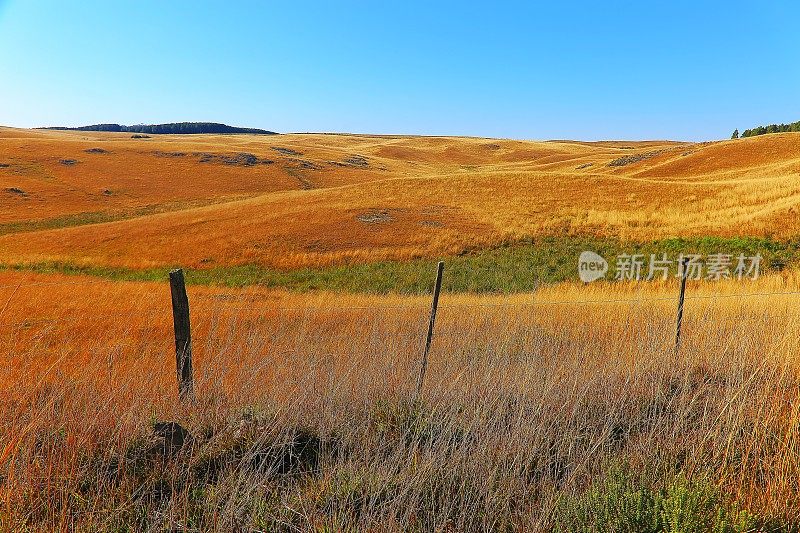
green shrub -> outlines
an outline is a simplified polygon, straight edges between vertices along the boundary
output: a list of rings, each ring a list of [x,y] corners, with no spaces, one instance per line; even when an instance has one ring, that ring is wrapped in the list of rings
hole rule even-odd
[[[615,466],[604,479],[593,484],[583,494],[561,498],[555,516],[557,531],[572,532],[637,532],[692,533],[697,532],[732,533],[757,531],[765,525],[756,516],[726,500],[715,486],[703,481],[692,481],[680,474],[660,488],[649,487],[641,475],[637,476],[628,469]]]

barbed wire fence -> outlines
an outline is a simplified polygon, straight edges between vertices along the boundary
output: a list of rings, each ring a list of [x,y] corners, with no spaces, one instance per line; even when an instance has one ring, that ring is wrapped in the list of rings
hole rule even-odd
[[[674,296],[641,296],[620,298],[542,299],[535,291],[527,301],[514,297],[504,301],[462,302],[440,298],[445,264],[440,262],[437,268],[430,305],[411,303],[379,305],[341,305],[337,303],[302,305],[271,305],[270,300],[257,293],[258,283],[232,294],[208,297],[204,302],[207,312],[201,317],[192,314],[182,270],[170,272],[170,286],[174,339],[164,338],[163,331],[151,325],[163,323],[165,310],[147,306],[154,294],[147,293],[131,303],[130,310],[88,316],[66,309],[53,316],[9,317],[12,302],[29,289],[45,289],[41,294],[46,298],[47,290],[59,287],[111,286],[110,281],[89,279],[24,281],[0,284],[0,333],[8,335],[7,350],[11,354],[17,337],[44,345],[57,341],[56,329],[74,332],[71,343],[78,347],[83,339],[106,333],[110,320],[122,326],[113,331],[121,343],[146,335],[163,335],[150,349],[166,353],[174,340],[175,367],[178,395],[184,401],[194,397],[194,370],[191,347],[198,343],[206,343],[207,349],[220,348],[220,355],[232,349],[221,340],[222,317],[226,317],[229,330],[246,331],[248,326],[270,319],[269,324],[279,326],[268,334],[275,336],[291,336],[293,329],[311,330],[311,321],[321,337],[331,333],[337,320],[347,317],[352,321],[361,320],[362,333],[382,342],[396,342],[419,347],[418,371],[414,397],[422,395],[431,348],[436,346],[437,339],[462,339],[469,328],[476,330],[486,326],[476,322],[468,326],[456,324],[445,327],[438,323],[441,312],[452,312],[448,318],[457,317],[469,310],[505,312],[508,308],[523,311],[563,306],[625,305],[642,307],[675,303],[673,350],[677,356],[681,348],[684,311],[691,302],[782,297],[797,297],[800,290],[752,291],[724,294],[692,294],[686,290],[686,269],[681,273],[679,287]],[[729,324],[733,327],[745,327],[790,317],[790,313],[765,306],[764,312],[725,317],[707,315],[699,317],[720,325]],[[399,313],[408,319],[406,327],[389,329],[387,324],[374,319],[375,314]],[[126,298],[121,283],[116,295],[111,292],[104,293],[105,298]],[[631,324],[622,324],[619,329],[637,335]],[[590,327],[586,334],[587,343],[592,334]],[[258,339],[246,339],[255,344]]]

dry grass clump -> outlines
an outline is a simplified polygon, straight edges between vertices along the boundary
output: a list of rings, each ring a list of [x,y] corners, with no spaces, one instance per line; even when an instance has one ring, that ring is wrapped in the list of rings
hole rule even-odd
[[[197,401],[178,404],[166,284],[82,283],[80,279],[5,273],[0,291],[0,350],[3,354],[0,450],[0,525],[6,530],[392,530],[396,531],[601,529],[603,523],[631,524],[624,502],[638,502],[654,530],[703,531],[710,525],[725,532],[798,523],[799,431],[798,296],[736,296],[737,292],[788,292],[787,279],[766,278],[745,288],[734,283],[691,287],[681,352],[673,354],[674,286],[562,286],[510,298],[444,295],[422,400],[411,400],[427,316],[426,298],[281,294],[264,290],[190,289],[195,335]],[[189,433],[178,435],[176,426],[153,424],[175,421]]]

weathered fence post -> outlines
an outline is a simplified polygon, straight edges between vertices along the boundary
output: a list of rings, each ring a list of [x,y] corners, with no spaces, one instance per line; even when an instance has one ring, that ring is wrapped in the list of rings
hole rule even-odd
[[[686,283],[688,275],[688,269],[687,269],[689,258],[683,258],[683,259],[680,265],[680,272],[681,276],[679,300],[677,315],[676,333],[675,340],[675,353],[677,354],[679,349],[684,306]]]
[[[438,302],[441,289],[442,279],[444,266],[444,262],[440,261],[438,264],[437,272],[429,323],[426,340],[418,382],[417,384],[416,397],[419,397],[424,382],[427,366],[428,357],[433,335],[438,306]]]
[[[184,275],[182,269],[178,269],[169,272],[173,315],[176,352],[176,364],[179,396],[181,400],[192,399],[194,395],[193,388],[192,347],[188,296],[186,292]]]

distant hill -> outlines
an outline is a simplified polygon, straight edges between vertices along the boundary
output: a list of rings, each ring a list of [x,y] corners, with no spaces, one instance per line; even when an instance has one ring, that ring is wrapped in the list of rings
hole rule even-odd
[[[741,137],[748,137],[772,133],[795,132],[800,132],[800,121],[787,124],[773,124],[766,126],[759,126],[755,128],[745,130],[741,135]]]
[[[237,136],[233,135],[186,136],[154,135],[142,142],[129,139],[133,132],[99,136],[94,132],[0,128],[0,265],[28,263],[151,269],[155,277],[174,264],[196,269],[237,268],[220,276],[248,276],[250,265],[275,268],[275,285],[283,286],[283,271],[311,269],[455,256],[462,253],[475,258],[506,243],[531,242],[535,246],[568,236],[554,260],[559,268],[542,265],[541,276],[567,272],[573,258],[597,242],[651,243],[656,240],[771,236],[786,243],[800,234],[800,219],[794,209],[800,163],[800,134],[763,135],[738,142],[681,143],[663,141],[543,142],[455,137],[420,137],[298,134]],[[292,286],[337,288],[326,272]],[[671,241],[664,250],[674,260],[686,242]],[[692,188],[697,200],[684,202],[687,185]],[[723,249],[728,241],[708,240],[708,246]],[[608,256],[613,246],[602,244],[597,253]],[[489,287],[492,281],[477,280],[474,287]],[[540,270],[518,279],[538,279]],[[203,143],[173,142],[179,137]],[[786,266],[798,264],[787,255]]]
[[[175,123],[148,125],[136,125],[128,126],[117,124],[100,124],[77,127],[47,127],[38,129],[59,130],[82,131],[123,132],[150,134],[255,134],[274,135],[278,133],[261,129],[234,127],[219,123],[205,122],[183,122]]]

